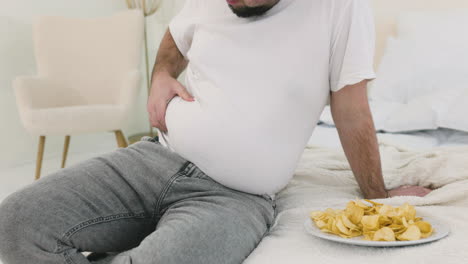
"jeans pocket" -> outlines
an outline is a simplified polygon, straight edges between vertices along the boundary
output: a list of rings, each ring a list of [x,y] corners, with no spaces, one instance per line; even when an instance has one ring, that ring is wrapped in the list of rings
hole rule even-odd
[[[221,184],[219,183],[212,178],[207,175],[204,173],[200,173],[196,175],[192,178],[196,178],[208,181],[216,184]]]
[[[277,213],[276,204],[276,200],[270,197],[272,196],[265,194],[262,195],[259,195],[263,198],[268,201],[271,207],[272,211],[272,215],[270,225],[274,225],[276,219]]]
[[[260,194],[262,195],[257,195],[268,201],[273,208],[276,208],[276,202],[273,198],[272,199],[270,195],[266,194]]]

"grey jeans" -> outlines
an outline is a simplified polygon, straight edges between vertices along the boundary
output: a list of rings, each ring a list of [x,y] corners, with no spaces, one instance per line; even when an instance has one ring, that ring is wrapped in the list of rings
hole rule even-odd
[[[173,264],[197,263],[204,264],[241,263],[251,252],[268,232],[276,216],[275,201],[266,195],[256,195],[238,191],[225,187],[208,176],[195,165],[162,145],[154,138],[147,137],[127,148],[113,151],[58,171],[33,183],[10,195],[0,204],[0,259],[6,264],[51,264],[58,263],[79,264],[100,263],[123,264],[143,264],[164,263]],[[109,253],[103,258],[95,261],[81,252]]]

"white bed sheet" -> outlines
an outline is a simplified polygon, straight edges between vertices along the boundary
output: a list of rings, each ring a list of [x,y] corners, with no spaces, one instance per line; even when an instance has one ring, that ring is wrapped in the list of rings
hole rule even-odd
[[[323,241],[319,244],[311,237],[307,235],[302,235],[302,224],[308,211],[308,205],[317,204],[324,206],[331,206],[323,202],[344,201],[352,199],[358,195],[357,189],[349,184],[334,190],[331,186],[313,187],[314,183],[304,181],[304,171],[299,171],[294,180],[296,184],[279,193],[277,204],[278,213],[277,222],[271,233],[266,236],[245,262],[249,264],[255,264],[266,263],[270,264],[303,263],[311,262],[335,264],[342,263],[343,256],[350,256],[354,260],[349,263],[364,263],[371,258],[375,262],[380,254],[385,251],[386,263],[402,262],[401,256],[412,258],[411,263],[440,263],[442,257],[447,264],[461,263],[459,257],[468,258],[467,254],[461,254],[458,246],[454,247],[452,252],[447,252],[446,246],[443,253],[436,253],[434,248],[430,248],[432,256],[436,262],[427,262],[423,258],[419,259],[419,254],[427,254],[426,247],[388,250],[382,249],[363,249],[352,246],[344,247],[333,245],[333,242]],[[402,134],[378,133],[379,140],[411,150],[420,151],[430,151],[431,148],[441,146],[468,146],[468,133],[445,129],[430,131],[422,131]],[[337,149],[342,148],[335,127],[320,125],[315,130],[308,143],[309,146],[317,146]],[[453,205],[447,208],[438,206],[418,207],[418,212],[443,214],[439,210],[446,210],[447,214],[446,221],[453,220],[450,216],[456,214],[460,210],[466,210],[466,207],[457,207]],[[451,223],[452,227],[463,226],[465,222],[461,221],[457,223]],[[449,172],[441,172],[442,176],[456,174]],[[446,167],[458,167],[456,162]],[[297,182],[305,182],[305,186],[298,186]],[[392,201],[401,202],[398,197],[394,197]],[[310,252],[320,252],[319,256],[315,256]],[[459,161],[464,164],[463,156]],[[449,239],[441,243],[450,243]],[[459,189],[453,193],[460,193]],[[461,245],[461,241],[454,244]],[[389,157],[388,153],[383,155]],[[463,239],[458,236],[456,239]],[[314,169],[312,167],[306,171]]]

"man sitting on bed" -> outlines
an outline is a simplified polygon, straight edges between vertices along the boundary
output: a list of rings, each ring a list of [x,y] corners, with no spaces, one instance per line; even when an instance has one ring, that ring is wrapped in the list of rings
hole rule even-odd
[[[241,263],[268,232],[275,218],[275,194],[288,183],[328,98],[343,147],[363,196],[370,199],[402,195],[425,196],[430,190],[416,186],[385,190],[377,142],[366,94],[367,81],[373,79],[374,29],[371,11],[366,0],[226,0],[187,0],[183,10],[172,21],[160,47],[152,77],[152,87],[148,108],[152,125],[158,128],[160,137],[147,138],[125,149],[120,149],[59,171],[13,194],[2,203],[0,210],[0,255],[5,264],[100,263],[143,264],[147,263],[202,264]],[[186,87],[175,80],[186,68]],[[99,253],[85,257],[81,251]]]

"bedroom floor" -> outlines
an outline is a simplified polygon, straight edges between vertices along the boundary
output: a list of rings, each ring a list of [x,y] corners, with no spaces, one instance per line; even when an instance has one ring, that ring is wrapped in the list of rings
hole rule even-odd
[[[0,168],[0,201],[13,192],[24,186],[33,182],[34,181],[35,167],[35,162],[30,162],[18,166],[7,168]],[[83,153],[74,153],[71,145],[70,153],[68,154],[67,165],[68,166],[116,149],[116,144],[114,138],[109,136],[106,140],[91,150]],[[60,169],[61,157],[57,156],[49,159],[44,159],[42,167],[41,177],[47,177],[47,175]]]

